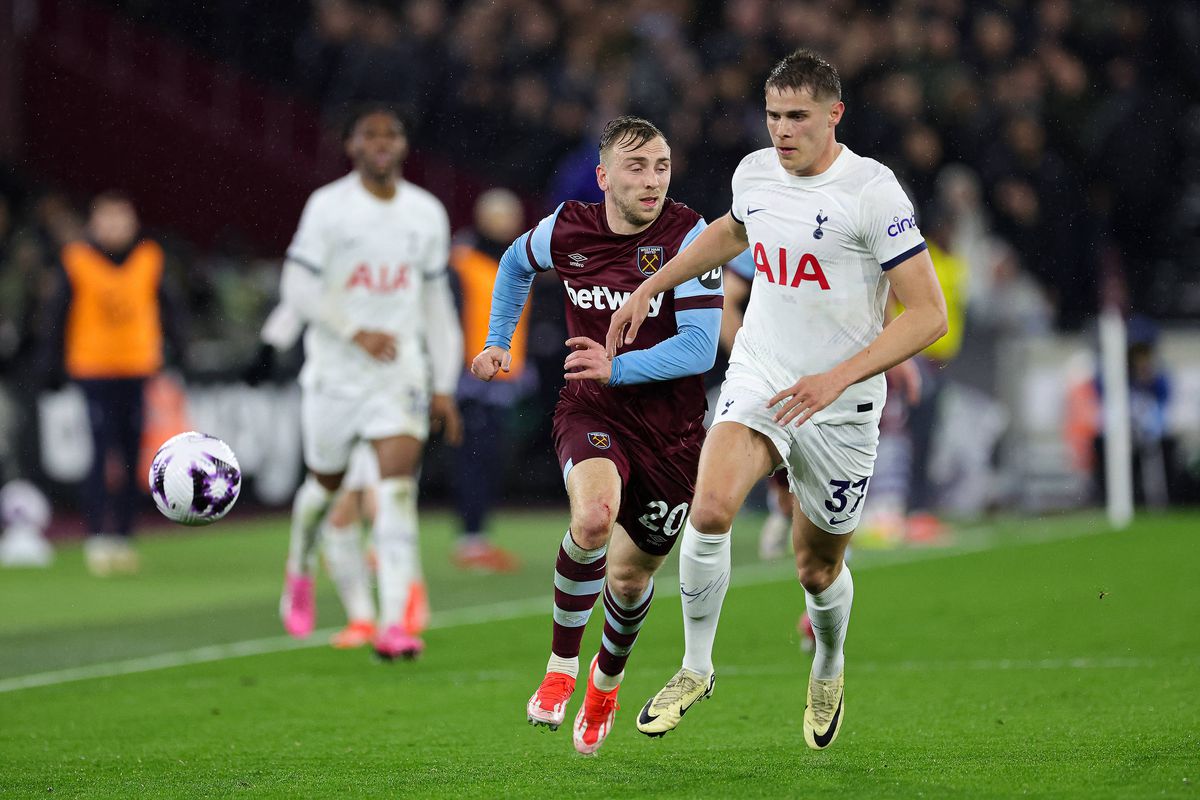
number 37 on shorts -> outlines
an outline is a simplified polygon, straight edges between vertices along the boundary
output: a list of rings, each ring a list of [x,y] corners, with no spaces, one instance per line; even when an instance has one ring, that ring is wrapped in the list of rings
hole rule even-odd
[[[841,526],[855,519],[866,495],[867,489],[871,476],[867,476],[858,480],[833,478],[828,481],[829,491],[829,497],[824,502],[824,506],[829,515],[827,521],[828,525],[832,527]]]

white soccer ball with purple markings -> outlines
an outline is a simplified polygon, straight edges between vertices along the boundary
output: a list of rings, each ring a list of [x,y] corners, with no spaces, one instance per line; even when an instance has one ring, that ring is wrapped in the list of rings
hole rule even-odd
[[[154,456],[149,473],[149,482],[151,494],[159,511],[172,521],[189,526],[199,526],[213,523],[226,515],[238,498],[241,484],[240,466],[232,450],[219,438],[193,431],[176,435],[163,443]]]

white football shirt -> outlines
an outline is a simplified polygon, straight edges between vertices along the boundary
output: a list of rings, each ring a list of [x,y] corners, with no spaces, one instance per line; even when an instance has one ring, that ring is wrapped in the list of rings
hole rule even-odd
[[[888,288],[885,271],[927,248],[916,223],[913,207],[891,170],[872,159],[858,156],[843,145],[833,164],[822,174],[800,178],[785,171],[772,147],[745,156],[732,178],[733,198],[731,214],[746,227],[756,271],[749,303],[730,361],[755,369],[778,392],[803,376],[822,373],[861,351],[882,331]],[[812,417],[819,422],[864,422],[879,418],[887,390],[884,376],[877,375],[848,388],[834,403]]]
[[[335,304],[335,318],[345,320],[345,330],[334,331],[323,325],[309,325],[305,334],[306,359],[300,381],[308,387],[319,383],[324,391],[357,390],[401,379],[409,383],[428,383],[429,365],[422,338],[427,310],[422,302],[422,282],[445,279],[449,254],[450,231],[448,215],[440,202],[429,192],[407,181],[398,182],[396,196],[384,201],[368,192],[355,171],[313,192],[304,209],[297,232],[287,252],[288,259],[321,277],[324,303]],[[391,363],[378,362],[349,339],[357,330],[379,330],[397,337],[397,359]]]

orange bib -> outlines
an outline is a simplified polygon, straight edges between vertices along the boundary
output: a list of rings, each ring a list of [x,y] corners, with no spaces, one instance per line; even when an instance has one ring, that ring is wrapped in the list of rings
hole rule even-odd
[[[139,377],[156,373],[162,366],[162,335],[158,297],[164,259],[162,249],[155,242],[143,241],[130,254],[122,265],[116,265],[89,244],[78,242],[66,245],[61,257],[73,292],[65,330],[65,362],[68,375],[76,379]]]
[[[458,276],[462,291],[462,322],[464,330],[465,360],[467,364],[484,348],[489,328],[491,300],[499,264],[490,257],[468,246],[460,245],[452,249],[451,264]],[[523,312],[511,342],[510,353],[512,358],[510,372],[498,372],[496,378],[500,380],[512,380],[520,374],[525,363],[528,325],[528,305]]]

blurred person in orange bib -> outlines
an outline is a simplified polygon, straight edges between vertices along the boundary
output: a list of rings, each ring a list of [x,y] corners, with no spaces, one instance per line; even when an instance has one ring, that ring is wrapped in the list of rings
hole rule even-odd
[[[517,195],[506,189],[491,189],[480,196],[474,208],[474,228],[461,233],[451,253],[451,264],[458,284],[465,345],[465,368],[457,392],[464,423],[463,443],[457,450],[454,490],[455,505],[463,526],[453,559],[460,568],[492,572],[513,572],[519,567],[516,557],[494,545],[487,537],[486,520],[496,501],[498,468],[504,452],[506,418],[513,407],[531,388],[533,374],[526,369],[526,352],[528,333],[528,308],[522,317],[513,336],[511,371],[497,375],[497,380],[487,383],[472,379],[469,369],[472,357],[484,348],[488,331],[491,300],[500,260],[509,243],[523,230],[523,210]]]
[[[158,243],[142,235],[136,210],[128,196],[112,191],[97,195],[92,205],[84,240],[67,243],[60,253],[62,274],[48,314],[50,333],[46,362],[52,385],[63,375],[78,385],[85,396],[93,443],[92,465],[83,490],[83,508],[89,537],[84,549],[88,567],[95,575],[138,571],[138,556],[130,543],[138,497],[138,458],[144,418],[144,390],[146,381],[162,369],[164,336],[177,356],[185,352],[181,313],[164,288],[164,252]]]

